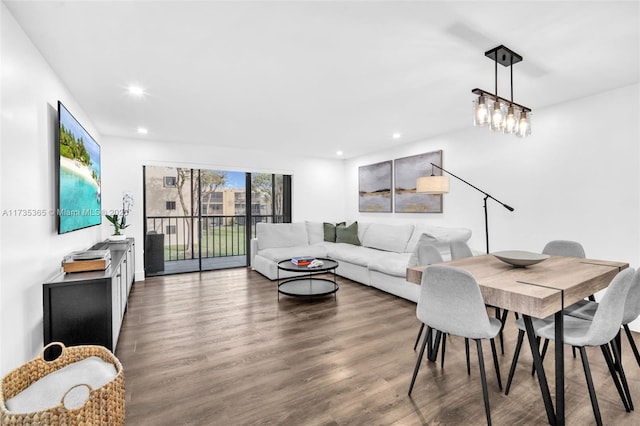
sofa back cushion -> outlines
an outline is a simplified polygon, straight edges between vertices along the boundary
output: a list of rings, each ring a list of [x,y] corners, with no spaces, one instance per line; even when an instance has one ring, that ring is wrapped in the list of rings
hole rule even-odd
[[[416,245],[422,234],[427,234],[436,240],[436,247],[439,243],[444,248],[448,249],[449,244],[453,241],[468,241],[471,236],[471,230],[467,228],[443,227],[428,225],[417,225],[406,248],[406,252],[414,252]]]
[[[316,222],[307,221],[305,222],[308,238],[309,245],[321,243],[324,241],[324,231],[322,222]]]
[[[258,242],[258,250],[269,248],[308,245],[309,242],[305,223],[281,223],[277,224],[269,223],[256,223],[256,235]]]
[[[370,223],[365,233],[362,241],[362,245],[368,247],[387,251],[398,252],[398,253],[405,252],[408,242],[415,226],[411,224],[397,225],[390,225],[378,223]]]
[[[364,236],[370,224],[369,222],[359,222],[358,225],[358,238],[361,243],[364,239]]]

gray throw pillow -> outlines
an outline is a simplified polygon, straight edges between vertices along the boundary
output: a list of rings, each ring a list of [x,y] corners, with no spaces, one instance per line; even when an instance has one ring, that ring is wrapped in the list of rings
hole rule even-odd
[[[358,226],[357,222],[353,222],[350,226],[346,226],[343,224],[339,224],[336,228],[336,243],[346,243],[354,245],[361,245],[358,236]]]

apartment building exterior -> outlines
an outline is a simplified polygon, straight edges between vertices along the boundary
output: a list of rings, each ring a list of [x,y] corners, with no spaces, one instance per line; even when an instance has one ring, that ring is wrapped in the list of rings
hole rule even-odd
[[[154,231],[165,235],[165,245],[172,244],[172,236],[179,240],[187,241],[189,232],[197,233],[199,227],[214,227],[236,225],[245,225],[247,209],[246,187],[230,187],[229,173],[244,174],[239,172],[214,171],[168,167],[148,166],[145,169],[145,209],[147,232]],[[260,217],[271,215],[273,210],[270,191],[255,187],[251,194],[251,215],[255,217],[254,221],[260,221]]]

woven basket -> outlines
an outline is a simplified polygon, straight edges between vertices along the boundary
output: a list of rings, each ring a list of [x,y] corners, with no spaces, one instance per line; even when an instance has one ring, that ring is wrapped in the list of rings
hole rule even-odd
[[[124,425],[125,413],[125,393],[123,368],[120,362],[109,350],[102,346],[86,345],[66,347],[61,343],[53,342],[43,348],[39,356],[14,370],[4,377],[0,385],[0,424],[7,425]],[[8,411],[5,402],[16,395],[41,378],[70,364],[92,356],[96,356],[109,363],[113,364],[116,370],[116,377],[105,385],[98,389],[91,389],[88,398],[82,407],[71,409],[66,409],[62,401],[58,405],[43,411],[27,413],[20,413]],[[44,359],[45,350],[53,345],[61,345],[61,356],[49,362]]]

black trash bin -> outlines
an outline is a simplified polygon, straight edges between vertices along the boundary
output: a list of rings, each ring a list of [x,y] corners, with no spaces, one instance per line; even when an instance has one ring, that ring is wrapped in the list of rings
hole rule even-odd
[[[159,234],[155,231],[149,231],[146,236],[145,247],[145,273],[155,273],[164,271],[164,234]]]

